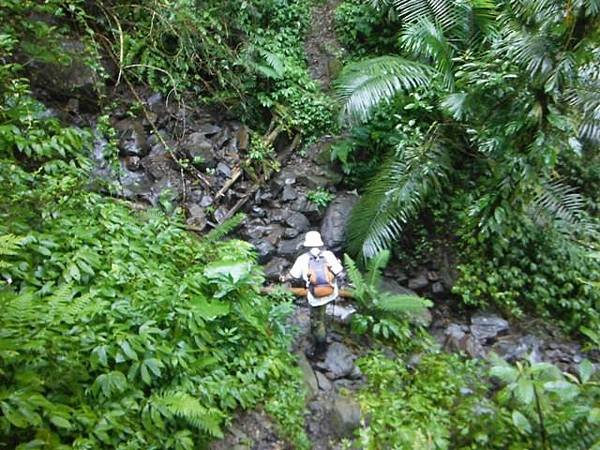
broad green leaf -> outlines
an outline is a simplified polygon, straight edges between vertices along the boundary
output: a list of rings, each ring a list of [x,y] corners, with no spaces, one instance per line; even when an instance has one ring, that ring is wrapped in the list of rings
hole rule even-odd
[[[521,377],[517,382],[515,390],[515,395],[518,401],[526,405],[530,404],[534,398],[534,386],[532,381],[525,377]]]
[[[591,362],[587,359],[584,359],[580,364],[578,368],[580,378],[582,383],[586,383],[590,379],[594,372],[594,367]]]
[[[515,410],[512,414],[512,420],[514,425],[522,432],[526,434],[530,434],[532,432],[532,428],[530,423],[528,419],[519,411]]]

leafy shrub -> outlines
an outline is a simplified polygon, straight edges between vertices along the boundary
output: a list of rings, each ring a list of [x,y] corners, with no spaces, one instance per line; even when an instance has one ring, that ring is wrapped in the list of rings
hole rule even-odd
[[[507,426],[503,417],[505,413],[485,397],[487,388],[481,377],[482,370],[477,361],[465,361],[456,355],[440,354],[422,354],[413,370],[408,368],[402,359],[390,360],[380,353],[373,353],[357,362],[367,379],[367,388],[359,393],[359,399],[363,412],[370,417],[369,425],[358,430],[357,435],[363,449],[391,448],[398,449],[446,449],[450,448],[471,449],[485,448],[492,449],[504,449],[514,442],[511,429]]]
[[[318,188],[308,192],[307,195],[307,199],[314,204],[319,208],[324,208],[333,200],[334,196],[331,192],[323,188]]]
[[[535,363],[524,361],[513,366],[500,359],[496,359],[495,364],[490,373],[500,380],[504,388],[496,395],[499,402],[512,408],[512,423],[522,439],[532,448],[553,449],[582,449],[596,448],[600,440],[600,410],[598,406],[600,399],[600,388],[595,375],[593,364],[584,359],[579,366],[578,376],[568,373],[561,373],[556,366],[546,363]]]
[[[597,281],[600,277],[600,271],[597,262],[563,238],[544,228],[526,227],[518,232],[508,241],[509,245],[496,245],[491,250],[492,254],[472,251],[458,267],[460,276],[452,291],[461,296],[463,303],[476,306],[493,305],[513,315],[519,316],[525,312],[531,312],[544,317],[558,317],[565,326],[572,331],[584,326],[595,329],[599,322],[600,294],[589,281]]]

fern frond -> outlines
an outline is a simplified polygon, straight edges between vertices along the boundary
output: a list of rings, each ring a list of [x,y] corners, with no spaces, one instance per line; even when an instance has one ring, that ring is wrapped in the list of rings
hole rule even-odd
[[[381,272],[387,265],[389,261],[391,253],[389,250],[382,250],[369,260],[367,264],[367,276],[366,283],[370,286],[378,286],[380,282],[381,278]]]
[[[235,229],[245,220],[246,216],[242,213],[239,213],[219,225],[208,233],[203,237],[203,243],[210,244],[218,241],[222,239],[231,232]]]
[[[13,234],[8,234],[4,235],[0,235],[0,255],[12,256],[17,254],[17,250],[24,238]]]
[[[350,64],[344,68],[340,76],[336,81],[334,86],[339,100],[342,104],[341,119],[350,122],[362,122],[368,119],[373,108],[381,102],[388,102],[398,93],[402,91],[409,91],[428,84],[434,72],[429,66],[416,62],[393,56],[383,56]]]
[[[366,283],[362,274],[358,269],[356,264],[349,255],[345,254],[344,257],[344,262],[348,276],[353,287],[353,296],[360,301],[363,297],[367,287]]]
[[[560,179],[554,180],[546,180],[540,185],[540,189],[533,200],[532,211],[536,220],[543,223],[543,219],[548,218],[553,221],[557,230],[562,233],[571,234],[575,227],[589,231],[593,231],[595,228],[594,224],[583,221],[584,213],[584,199],[574,188],[566,184]]]
[[[376,308],[389,313],[411,315],[418,315],[423,313],[434,304],[431,301],[417,296],[409,295],[397,295],[388,293],[384,293],[378,297],[374,303]]]
[[[185,392],[171,392],[155,397],[154,403],[164,407],[171,414],[184,420],[196,428],[201,430],[214,437],[219,438],[223,437],[220,425],[222,418],[221,414],[215,409],[207,408],[202,405],[198,399]]]

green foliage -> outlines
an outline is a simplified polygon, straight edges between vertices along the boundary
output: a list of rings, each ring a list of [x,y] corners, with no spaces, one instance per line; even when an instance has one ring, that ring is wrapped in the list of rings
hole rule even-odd
[[[380,290],[381,270],[386,266],[390,256],[389,251],[382,251],[368,261],[365,273],[361,273],[355,263],[347,254],[344,258],[346,268],[352,287],[351,292],[359,311],[353,318],[353,329],[361,334],[369,329],[376,336],[388,339],[394,339],[400,341],[410,338],[412,334],[408,324],[408,319],[418,322],[418,318],[432,305],[431,301],[412,295],[401,295]]]
[[[334,196],[331,192],[323,188],[318,188],[307,193],[307,199],[314,204],[319,208],[324,208],[333,200]]]
[[[367,378],[367,387],[358,394],[363,413],[370,416],[369,425],[359,429],[357,433],[361,448],[370,449],[388,448],[429,450],[438,449],[503,449],[507,448],[524,449],[513,436],[503,417],[505,413],[486,398],[486,386],[481,376],[482,370],[476,361],[464,361],[455,355],[431,353],[419,356],[417,365],[412,369],[406,366],[401,358],[390,360],[380,353],[373,353],[358,361],[359,366]]]
[[[531,226],[522,228],[510,241],[510,245],[503,246],[499,243],[493,247],[491,254],[479,254],[472,252],[465,258],[465,262],[458,266],[460,277],[453,289],[467,305],[481,306],[492,304],[513,315],[519,316],[524,312],[534,313],[543,317],[559,317],[570,331],[577,331],[582,325],[594,329],[599,321],[600,293],[586,280],[597,281],[600,277],[600,271],[597,261],[591,259],[582,251],[551,230]],[[468,241],[475,249],[478,242],[474,239]]]
[[[491,375],[499,379],[504,387],[497,395],[499,403],[512,406],[512,422],[518,433],[528,441],[532,447],[547,449],[587,449],[600,443],[600,433],[598,425],[600,421],[600,409],[597,405],[600,400],[600,384],[594,380],[594,369],[589,360],[583,360],[580,365],[578,377],[568,373],[562,373],[553,365],[546,363],[517,362],[515,368],[502,360],[497,359],[491,370]]]

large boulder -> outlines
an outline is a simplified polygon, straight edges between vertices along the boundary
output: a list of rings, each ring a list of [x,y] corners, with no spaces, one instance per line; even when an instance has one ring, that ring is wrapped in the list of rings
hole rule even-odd
[[[353,399],[349,397],[338,396],[337,395],[334,399],[332,403],[332,424],[339,437],[351,437],[354,430],[360,426],[361,416],[361,412],[359,404]]]
[[[337,196],[328,207],[321,226],[321,236],[326,246],[334,252],[340,252],[343,246],[345,235],[345,230],[351,211],[357,200],[357,196],[346,193]]]
[[[343,344],[335,342],[328,347],[324,362],[317,363],[317,367],[325,372],[328,378],[333,380],[350,376],[353,372],[356,373],[354,362],[356,356]]]
[[[481,312],[472,316],[470,330],[473,336],[483,344],[490,344],[494,342],[499,335],[506,334],[509,329],[509,324],[506,320],[495,314],[485,313]]]
[[[309,362],[306,357],[302,353],[298,353],[298,367],[301,369],[303,378],[304,385],[305,385],[307,394],[306,398],[307,402],[319,394],[319,387],[317,379],[313,370]]]
[[[80,109],[85,112],[95,112],[98,107],[98,91],[102,85],[101,79],[93,68],[84,63],[86,50],[84,43],[75,39],[65,39],[60,43],[65,62],[61,64],[57,62],[47,62],[34,58],[29,67],[29,71],[32,87],[42,90],[54,98],[65,101],[74,98],[78,100]]]
[[[146,133],[140,120],[128,118],[119,121],[114,126],[115,129],[119,138],[118,145],[121,156],[130,157],[136,157],[140,158],[146,156],[148,153],[148,146]]]

